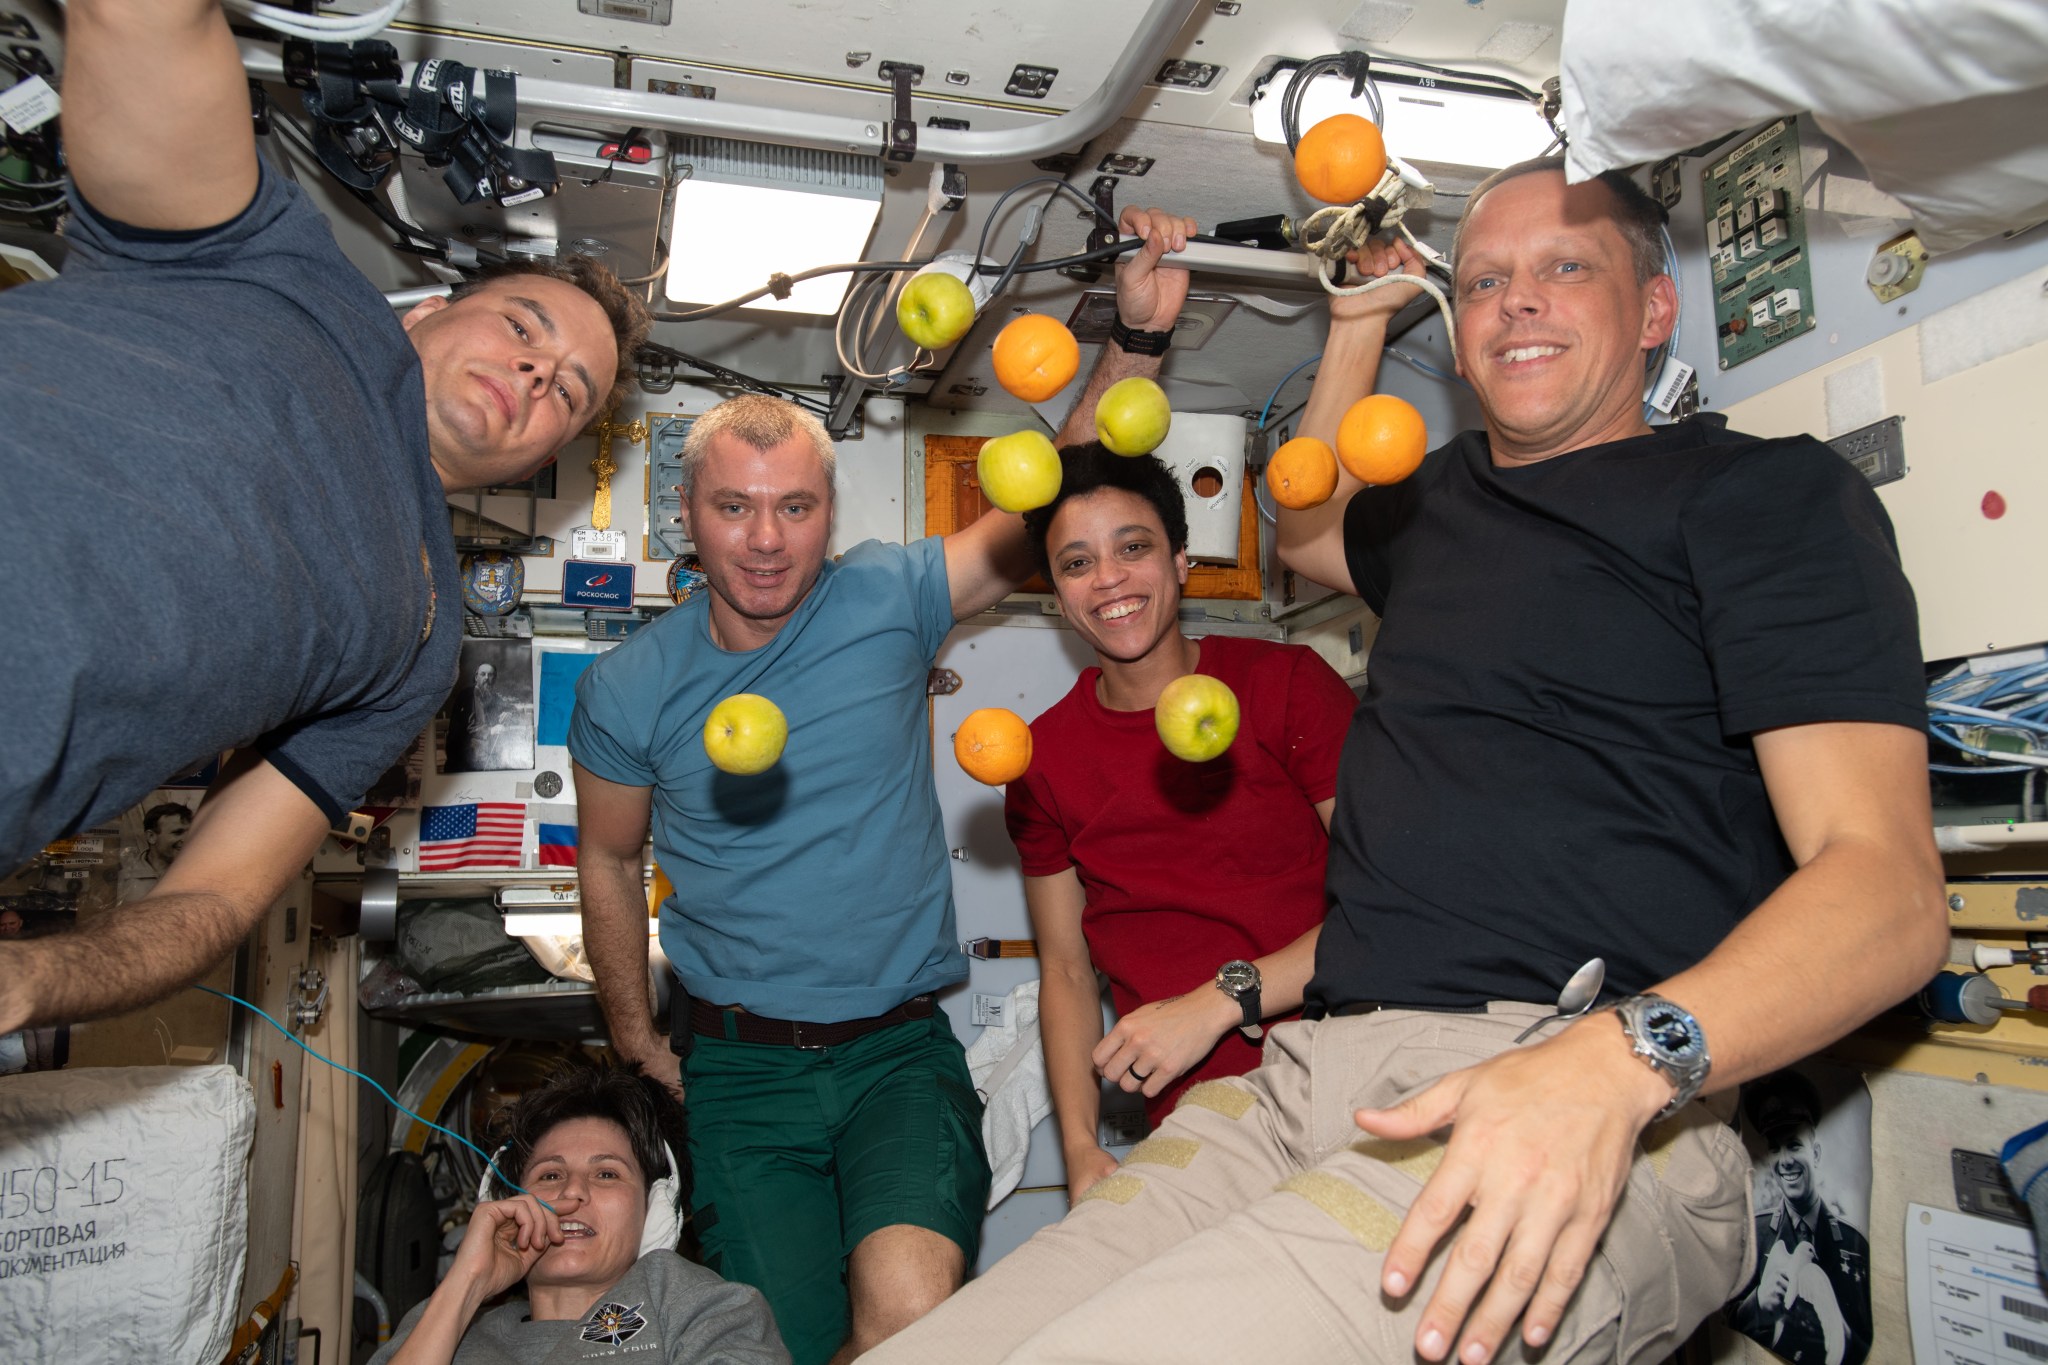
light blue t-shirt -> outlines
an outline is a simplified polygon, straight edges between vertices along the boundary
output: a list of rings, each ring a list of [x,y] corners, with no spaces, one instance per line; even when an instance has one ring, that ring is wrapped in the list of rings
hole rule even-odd
[[[568,744],[577,763],[610,782],[651,788],[655,855],[676,890],[660,909],[662,948],[693,997],[778,1018],[830,1023],[881,1014],[912,996],[963,980],[967,968],[955,938],[950,872],[933,777],[926,685],[929,668],[953,621],[941,538],[903,546],[867,540],[825,566],[814,588],[771,642],[749,652],[724,651],[710,638],[708,593],[677,607],[593,664],[579,679]],[[777,766],[753,777],[720,773],[706,755],[701,734],[711,708],[737,692],[764,695],[784,711],[790,736]]]

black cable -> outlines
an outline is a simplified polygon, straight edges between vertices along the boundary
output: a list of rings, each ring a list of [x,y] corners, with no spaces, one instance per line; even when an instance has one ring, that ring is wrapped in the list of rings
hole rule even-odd
[[[333,175],[319,155],[309,131],[282,109],[273,107],[274,125],[287,131],[295,143],[342,188],[351,194],[402,239],[393,245],[399,250],[445,261],[448,256],[445,244],[428,232],[405,221],[376,192],[351,185]],[[478,248],[478,259],[486,264],[496,264],[507,258]]]
[[[66,204],[66,200],[62,195],[39,204],[24,206],[0,200],[0,211],[25,217],[32,217],[55,211]]]
[[[1054,187],[1049,197],[1063,190],[1092,212],[1098,220],[1114,229],[1118,222],[1090,197],[1061,177],[1048,175],[1035,177],[1022,181],[1006,190],[999,197],[986,216],[975,254],[975,262],[978,268],[986,252],[988,240],[995,223],[1007,201],[1018,192],[1035,186],[1049,185]]]
[[[56,189],[65,187],[66,181],[61,178],[44,181],[21,181],[0,173],[0,183],[10,187],[24,190],[39,189]]]
[[[1534,103],[1541,103],[1543,97],[1540,93],[1509,78],[1488,73],[1444,67],[1423,62],[1381,55],[1373,57],[1373,61],[1379,64],[1425,71],[1435,75],[1468,82],[1492,84],[1506,89]]]
[[[651,355],[672,365],[682,365],[707,375],[729,387],[783,398],[820,417],[829,414],[830,405],[812,396],[781,387],[703,359],[654,342],[645,342],[635,356]]]
[[[1370,77],[1371,57],[1359,52],[1340,52],[1312,58],[1296,67],[1281,95],[1281,117],[1283,133],[1290,155],[1297,149],[1302,131],[1299,125],[1300,107],[1308,89],[1316,79],[1326,74],[1347,74],[1353,80],[1354,98],[1365,97],[1375,126],[1383,125],[1384,115],[1379,95]]]

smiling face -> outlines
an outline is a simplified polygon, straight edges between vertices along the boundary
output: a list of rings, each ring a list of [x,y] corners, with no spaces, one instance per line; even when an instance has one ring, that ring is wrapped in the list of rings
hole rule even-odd
[[[160,864],[167,864],[176,858],[181,851],[191,825],[191,816],[174,812],[165,814],[154,830],[147,832],[147,838],[154,860]]]
[[[1811,1205],[1815,1191],[1814,1168],[1819,1156],[1819,1147],[1812,1126],[1802,1123],[1784,1128],[1770,1136],[1770,1167],[1777,1179],[1787,1202],[1795,1209],[1803,1211]]]
[[[520,1181],[525,1188],[556,1210],[566,1240],[543,1254],[529,1272],[528,1283],[536,1289],[573,1287],[602,1292],[623,1277],[637,1259],[646,1218],[648,1185],[633,1157],[628,1136],[620,1125],[607,1119],[590,1117],[567,1120],[548,1130],[537,1142]]]
[[[1643,355],[1668,336],[1676,309],[1672,281],[1664,275],[1639,284],[1629,245],[1613,217],[1613,192],[1597,181],[1567,187],[1561,172],[1543,171],[1516,176],[1493,187],[1472,209],[1459,238],[1456,266],[1457,368],[1480,396],[1496,464],[1521,464],[1642,433]]]
[[[517,482],[539,469],[596,417],[617,372],[617,343],[604,311],[593,298],[570,283],[544,276],[520,275],[492,279],[461,299],[428,298],[401,319],[423,363],[431,457],[447,491]]]
[[[683,506],[686,533],[694,544],[710,590],[714,637],[728,649],[749,649],[771,639],[814,586],[822,570],[831,528],[832,486],[817,452],[801,433],[764,450],[723,431],[712,439]]]
[[[1180,639],[1177,615],[1188,570],[1185,552],[1173,550],[1159,512],[1144,496],[1121,489],[1101,488],[1062,502],[1049,525],[1046,542],[1052,584],[1066,618],[1105,662],[1133,663]]]

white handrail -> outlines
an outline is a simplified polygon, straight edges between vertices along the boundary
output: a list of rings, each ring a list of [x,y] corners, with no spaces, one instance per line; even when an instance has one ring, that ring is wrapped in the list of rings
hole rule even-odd
[[[872,115],[824,114],[593,86],[521,76],[517,88],[521,113],[567,115],[621,125],[866,154],[882,152],[891,92],[878,88]],[[1203,0],[1152,0],[1102,85],[1079,105],[1045,121],[1019,128],[971,130],[919,127],[915,159],[928,162],[997,163],[1024,161],[1080,147],[1113,125],[1157,71],[1175,36]],[[270,82],[283,79],[283,62],[278,49],[245,39],[242,43],[243,64],[251,75]]]

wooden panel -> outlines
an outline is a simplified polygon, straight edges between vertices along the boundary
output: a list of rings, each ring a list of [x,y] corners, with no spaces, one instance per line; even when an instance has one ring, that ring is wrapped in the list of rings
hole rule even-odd
[[[991,507],[979,485],[974,466],[981,447],[990,437],[933,435],[924,438],[926,515],[926,535],[946,535],[971,523]],[[1184,594],[1187,599],[1258,600],[1262,595],[1256,503],[1251,478],[1248,473],[1242,507],[1237,565],[1192,564]],[[1051,589],[1042,576],[1036,576],[1020,588],[1020,592],[1051,593]]]

